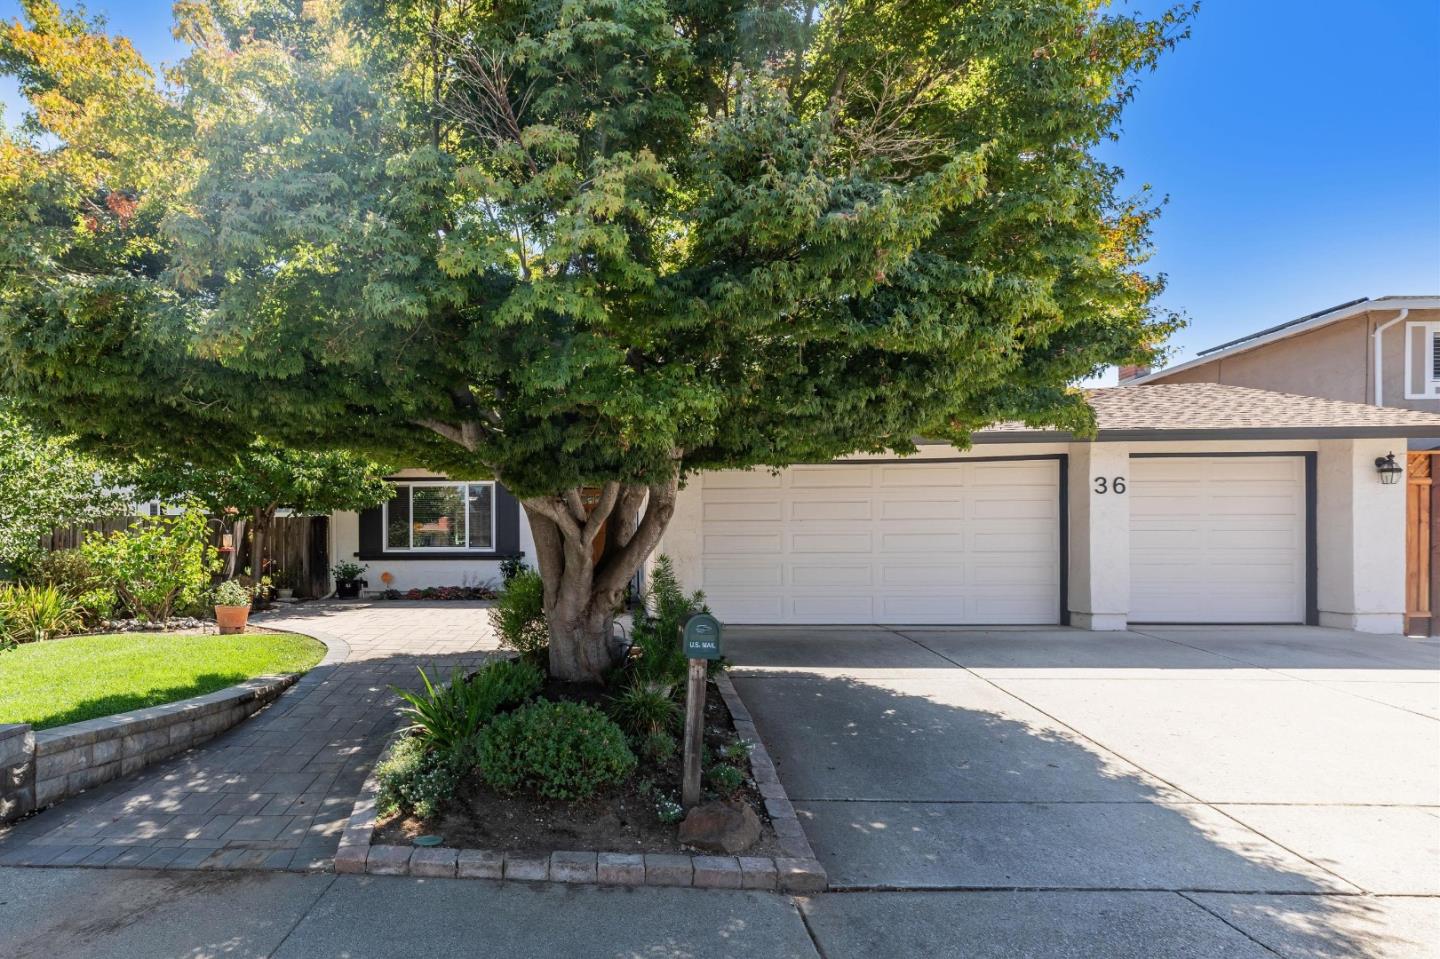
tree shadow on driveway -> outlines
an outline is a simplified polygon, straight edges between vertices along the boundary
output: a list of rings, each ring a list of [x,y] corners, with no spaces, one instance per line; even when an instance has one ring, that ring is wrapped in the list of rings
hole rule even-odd
[[[856,945],[900,935],[894,923],[907,911],[914,916],[910,954],[985,956],[1118,955],[1152,956],[1271,955],[1258,941],[1287,956],[1378,956],[1398,940],[1388,925],[1392,903],[1368,897],[1347,880],[1131,763],[957,664],[890,633],[857,630],[838,644],[736,641],[734,681],[757,724],[833,887],[853,895],[823,897],[807,907],[829,955],[824,926],[847,944],[833,956],[867,955]],[[1098,929],[1152,915],[1163,930],[1168,909],[1177,922],[1213,926],[1214,949],[1145,943],[1103,945]],[[1142,640],[1120,660],[1144,669],[1173,668],[1175,657],[1202,669],[1192,652],[1154,648]],[[1049,936],[1054,950],[1029,951],[1019,942],[1029,935]],[[968,925],[994,939],[993,949],[965,937]],[[1012,663],[1045,653],[1011,651]],[[1066,644],[1064,657],[1088,655]],[[964,939],[964,951],[942,949]]]

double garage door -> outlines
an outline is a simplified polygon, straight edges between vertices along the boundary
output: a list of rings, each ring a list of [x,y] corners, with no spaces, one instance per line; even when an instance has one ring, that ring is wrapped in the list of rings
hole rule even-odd
[[[731,623],[847,624],[1050,624],[1060,621],[1063,603],[1061,465],[1056,457],[948,462],[844,463],[794,467],[773,475],[763,470],[707,473],[702,487],[701,585],[718,616]],[[1302,459],[1296,457],[1131,460],[1132,620],[1138,622],[1300,622],[1305,610],[1305,489]]]

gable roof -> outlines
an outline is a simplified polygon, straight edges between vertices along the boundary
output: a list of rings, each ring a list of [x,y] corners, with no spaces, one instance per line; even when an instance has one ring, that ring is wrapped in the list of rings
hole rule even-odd
[[[1374,310],[1397,311],[1403,310],[1440,309],[1440,295],[1421,295],[1417,296],[1385,296],[1374,299],[1363,297],[1297,318],[1200,351],[1194,359],[1151,372],[1127,381],[1123,385],[1142,385],[1183,370],[1202,365],[1292,336],[1297,335]]]
[[[1440,414],[1386,407],[1213,383],[1181,383],[1121,386],[1087,391],[1087,399],[1096,413],[1100,441],[1268,438],[1440,437]],[[997,424],[975,434],[975,442],[1022,442],[1068,440],[1071,435],[1060,431],[1036,430],[1014,422]]]

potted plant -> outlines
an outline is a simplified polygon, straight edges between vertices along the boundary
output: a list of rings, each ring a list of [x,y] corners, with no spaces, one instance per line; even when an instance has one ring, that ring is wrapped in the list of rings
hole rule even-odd
[[[350,562],[343,562],[333,566],[331,572],[336,582],[336,598],[358,598],[361,588],[368,588],[368,582],[360,578],[369,567]]]
[[[293,601],[298,578],[298,574],[288,569],[277,571],[274,578],[276,599],[283,602]]]
[[[245,633],[253,595],[250,590],[236,580],[226,580],[215,588],[213,597],[217,625],[221,634],[230,634]]]

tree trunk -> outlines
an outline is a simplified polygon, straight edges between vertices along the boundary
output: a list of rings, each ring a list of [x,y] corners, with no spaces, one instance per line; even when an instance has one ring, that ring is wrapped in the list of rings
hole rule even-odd
[[[251,525],[251,554],[250,559],[251,585],[258,587],[264,574],[264,559],[268,536],[277,508],[276,504],[254,509]]]
[[[535,542],[539,569],[544,585],[544,607],[550,632],[549,667],[552,676],[566,681],[599,683],[612,664],[610,645],[614,616],[630,580],[658,542],[673,514],[679,476],[651,485],[608,483],[600,489],[597,501],[587,509],[581,489],[571,489],[554,496],[529,498],[523,502]],[[608,521],[609,527],[602,550],[597,553],[593,546]]]

